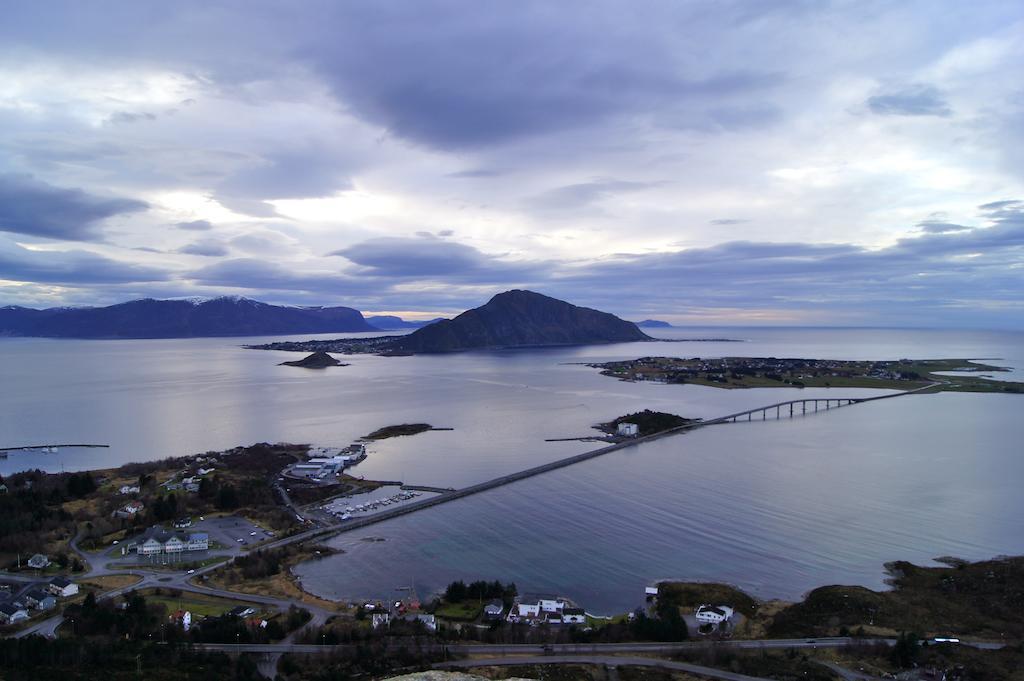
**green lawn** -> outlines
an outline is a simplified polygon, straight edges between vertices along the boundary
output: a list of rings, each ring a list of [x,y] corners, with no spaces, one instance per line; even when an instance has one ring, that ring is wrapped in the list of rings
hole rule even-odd
[[[175,597],[164,593],[158,595],[152,592],[143,593],[148,603],[154,603],[163,604],[169,613],[179,610],[186,610],[192,613],[193,617],[219,616],[239,605],[248,605],[254,607],[259,611],[261,607],[249,603],[189,592],[182,592],[180,596]]]
[[[458,603],[444,603],[433,613],[438,617],[446,619],[464,621],[472,621],[478,618],[482,612],[483,604],[476,601],[465,601]]]

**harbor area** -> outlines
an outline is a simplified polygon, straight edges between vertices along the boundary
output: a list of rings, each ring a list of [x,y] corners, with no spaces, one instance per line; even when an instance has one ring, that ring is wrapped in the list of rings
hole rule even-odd
[[[371,492],[359,495],[359,500],[351,496],[340,497],[323,504],[319,509],[339,520],[343,521],[358,517],[363,517],[384,509],[395,508],[411,502],[422,496],[435,496],[436,493],[419,490],[415,490],[396,485],[385,485]]]
[[[282,476],[301,480],[328,484],[336,482],[337,477],[346,469],[364,460],[367,456],[366,444],[355,443],[343,448],[318,446],[311,447],[307,455],[307,460],[290,465],[283,470]]]

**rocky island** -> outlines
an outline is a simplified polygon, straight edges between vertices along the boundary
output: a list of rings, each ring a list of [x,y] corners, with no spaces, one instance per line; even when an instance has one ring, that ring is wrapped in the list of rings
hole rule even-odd
[[[349,365],[341,362],[327,353],[322,351],[317,351],[300,360],[280,362],[278,366],[290,366],[313,369],[323,369],[328,367],[343,366]]]
[[[592,344],[654,340],[633,323],[620,319],[612,314],[578,306],[531,291],[513,290],[495,296],[483,306],[469,310],[450,320],[442,320],[397,340],[396,347],[409,352],[446,352],[470,349]]]
[[[444,429],[435,429],[430,424],[422,423],[416,423],[412,424],[399,424],[380,428],[363,437],[362,440],[379,440],[402,436],[408,436],[432,430],[446,430]]]
[[[612,314],[578,306],[531,291],[513,290],[496,295],[484,305],[464,312],[453,319],[437,321],[406,336],[385,336],[366,338],[280,342],[246,347],[250,348],[304,352],[370,353],[393,356],[426,353],[442,353],[476,349],[499,349],[613,343],[657,340],[642,332],[634,323],[623,320]]]

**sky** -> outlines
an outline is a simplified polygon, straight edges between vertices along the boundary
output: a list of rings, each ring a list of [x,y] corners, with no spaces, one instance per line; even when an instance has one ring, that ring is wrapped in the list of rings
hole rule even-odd
[[[1018,1],[701,1],[559,2],[241,0],[84,2],[2,2],[0,49],[0,306],[105,305],[138,298],[241,296],[290,305],[338,305],[420,319],[457,313],[509,288],[526,288],[633,319],[656,318],[687,325],[854,325],[1024,328],[1024,6]]]

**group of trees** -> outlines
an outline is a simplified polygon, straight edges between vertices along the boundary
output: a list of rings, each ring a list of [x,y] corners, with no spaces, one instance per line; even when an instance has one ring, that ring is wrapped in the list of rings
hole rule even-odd
[[[222,653],[205,653],[186,648],[161,645],[157,642],[120,639],[102,639],[73,637],[50,639],[38,636],[0,639],[0,677],[8,681],[30,681],[65,678],[86,681],[137,681],[140,677],[152,681],[173,681],[189,679],[232,679],[236,681],[256,681],[261,679],[255,660],[247,656],[231,657]]]
[[[0,494],[0,553],[8,555],[12,564],[16,562],[15,556],[20,553],[25,558],[34,553],[45,552],[46,544],[53,539],[70,537],[74,531],[73,518],[59,506],[68,498],[68,481],[72,476],[52,476],[39,471],[31,471],[10,476],[2,482],[9,488],[6,494]],[[73,487],[78,490],[81,478],[76,475]]]
[[[494,599],[501,599],[506,605],[510,604],[517,595],[517,586],[513,583],[505,584],[496,580],[492,582],[482,581],[475,581],[469,584],[459,580],[449,584],[444,593],[444,600],[451,603],[456,603],[471,600],[488,601]]]
[[[686,424],[692,420],[673,414],[648,410],[630,414],[617,418],[609,424],[606,424],[606,430],[614,432],[618,425],[625,422],[634,423],[638,426],[639,434],[643,436],[656,433]]]
[[[144,597],[136,592],[130,592],[125,599],[125,607],[121,610],[110,601],[98,602],[93,593],[89,592],[81,603],[68,605],[65,609],[65,614],[73,633],[79,636],[97,636],[135,640],[148,639],[166,620],[165,608],[158,604],[149,604]]]
[[[285,562],[300,549],[291,545],[286,545],[276,549],[260,550],[237,556],[234,561],[234,567],[241,572],[241,576],[247,580],[258,579],[275,575],[280,573]]]

